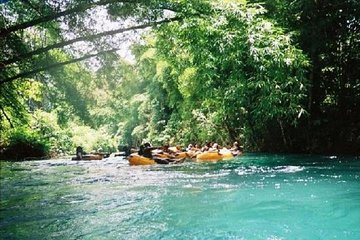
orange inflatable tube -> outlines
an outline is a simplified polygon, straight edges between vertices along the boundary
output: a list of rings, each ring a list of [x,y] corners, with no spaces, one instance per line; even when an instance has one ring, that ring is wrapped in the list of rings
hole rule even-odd
[[[138,165],[153,165],[157,163],[153,160],[149,158],[144,157],[137,154],[131,154],[128,158],[129,163],[131,166]]]
[[[101,160],[103,159],[103,155],[99,154],[86,154],[88,155],[83,155],[81,159],[76,158],[78,157],[73,157],[72,160]]]

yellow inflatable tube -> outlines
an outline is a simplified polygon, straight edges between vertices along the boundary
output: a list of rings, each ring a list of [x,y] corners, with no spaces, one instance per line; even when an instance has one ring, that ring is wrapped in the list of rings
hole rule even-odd
[[[224,152],[220,151],[221,152],[205,152],[198,154],[196,158],[198,162],[199,161],[214,161],[225,160],[229,160],[233,158],[234,158],[231,152],[225,151]]]
[[[165,159],[169,158],[167,159],[178,159],[189,158],[188,154],[186,153],[188,152],[178,152],[173,155],[167,154],[169,153],[162,153],[152,154],[156,157]]]
[[[234,158],[233,154],[229,151],[230,152],[221,152],[220,150],[220,154],[222,154],[222,160],[229,160]]]
[[[204,152],[199,154],[198,154],[196,158],[198,159],[196,160],[203,161],[215,161],[222,160],[222,155],[220,153],[216,152]]]
[[[153,165],[157,163],[153,160],[149,158],[144,157],[137,154],[131,154],[128,158],[129,163],[131,166],[136,165]]]

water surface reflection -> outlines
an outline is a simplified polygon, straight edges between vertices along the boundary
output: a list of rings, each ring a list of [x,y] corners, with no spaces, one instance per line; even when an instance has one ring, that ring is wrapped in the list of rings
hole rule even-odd
[[[360,239],[360,161],[356,158],[313,156],[303,156],[263,155],[249,154],[231,161],[214,163],[196,163],[188,162],[181,165],[165,165],[130,167],[124,158],[113,158],[100,161],[82,161],[54,160],[10,163],[1,162],[1,176],[0,235],[5,239],[48,239],[52,238],[67,239],[212,239],[293,239],[301,236],[305,239],[326,239],[331,238]]]

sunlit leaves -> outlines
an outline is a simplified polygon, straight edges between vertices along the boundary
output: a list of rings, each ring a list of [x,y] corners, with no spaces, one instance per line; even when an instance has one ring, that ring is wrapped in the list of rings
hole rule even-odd
[[[154,57],[156,53],[156,49],[154,48],[149,48],[145,53],[144,52],[140,58],[140,62],[141,61],[145,59],[149,59],[154,58]]]
[[[166,69],[170,67],[170,63],[169,65],[166,61],[162,60],[160,60],[156,62],[156,75],[160,80],[164,78],[165,72]]]
[[[182,93],[184,97],[190,97],[195,89],[194,90],[194,85],[196,74],[196,68],[192,67],[188,67],[190,68],[186,68],[183,72],[179,77],[178,79],[179,85],[179,89],[181,93]]]
[[[169,93],[175,93],[178,89],[184,98],[177,104],[177,108],[181,114],[178,122],[183,122],[186,128],[197,129],[204,140],[208,137],[215,138],[207,129],[211,129],[219,133],[226,129],[231,137],[242,136],[242,131],[252,126],[254,120],[258,123],[258,132],[268,125],[281,119],[289,124],[295,124],[297,120],[304,115],[305,111],[302,106],[307,89],[305,75],[308,62],[303,53],[291,44],[291,34],[286,34],[272,22],[261,16],[265,10],[259,5],[247,5],[243,2],[229,1],[211,2],[212,10],[207,18],[188,17],[180,23],[164,26],[157,31],[156,43],[158,60],[154,59],[157,63],[157,75]],[[194,127],[185,123],[193,118]],[[182,128],[179,133],[188,133],[189,129]],[[185,51],[188,57],[184,59],[180,58]],[[188,114],[189,111],[197,114]]]
[[[264,19],[255,20],[249,25],[248,36],[248,42],[250,51],[250,57],[254,64],[254,70],[252,79],[248,86],[252,89],[260,94],[259,102],[255,106],[254,110],[256,114],[257,118],[264,120],[264,121],[278,118],[287,119],[291,122],[296,123],[297,119],[303,115],[304,111],[301,105],[305,98],[307,90],[307,84],[305,80],[305,69],[309,66],[309,62],[299,49],[296,49],[291,43],[290,39],[291,35],[285,33],[278,27],[274,26],[274,24]]]

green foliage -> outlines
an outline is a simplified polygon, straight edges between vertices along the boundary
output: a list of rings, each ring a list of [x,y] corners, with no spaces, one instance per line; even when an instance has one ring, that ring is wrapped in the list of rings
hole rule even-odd
[[[23,160],[30,157],[33,158],[38,158],[48,156],[49,153],[50,143],[43,139],[35,133],[24,128],[18,128],[20,129],[13,130],[8,133],[9,134],[8,143],[6,147],[0,155],[0,159]]]
[[[202,142],[209,140],[225,143],[244,137],[244,128],[252,137],[246,137],[248,142],[256,147],[258,139],[268,133],[266,127],[280,121],[285,122],[287,126],[295,126],[305,112],[304,105],[307,89],[307,83],[305,78],[306,70],[309,64],[302,52],[291,44],[291,35],[285,33],[278,27],[260,15],[265,11],[262,7],[255,5],[246,6],[242,3],[217,2],[211,4],[215,12],[205,19],[189,17],[180,22],[164,26],[157,31],[156,52],[158,56],[152,56],[153,61],[158,61],[156,70],[158,78],[171,97],[180,93],[181,97],[169,101],[170,105],[181,113],[179,121],[185,123],[178,126],[178,136],[180,141],[191,132],[197,135]],[[193,124],[186,124],[189,120]],[[254,123],[256,121],[256,134]]]
[[[143,32],[143,41],[131,46],[137,62],[132,64],[120,59],[113,53],[86,64],[77,63],[56,68],[8,82],[0,82],[0,132],[2,136],[0,145],[7,146],[15,133],[13,128],[26,132],[22,139],[43,139],[49,153],[71,153],[79,144],[89,151],[100,149],[111,151],[117,145],[140,145],[144,140],[159,144],[184,144],[195,142],[215,141],[224,145],[238,139],[250,150],[273,151],[328,151],[334,149],[345,152],[359,151],[359,105],[360,87],[358,69],[351,66],[359,66],[359,2],[349,0],[340,2],[333,0],[325,2],[297,0],[290,4],[284,0],[269,1],[247,0],[206,1],[202,0],[145,0],[133,2],[110,2],[105,6],[109,19],[141,23],[154,22],[164,17],[177,19]],[[64,14],[60,24],[56,21],[46,21],[21,30],[14,30],[0,39],[0,76],[1,80],[48,65],[71,60],[82,52],[74,49],[63,40],[71,36],[87,36],[84,40],[90,40],[86,51],[97,51],[114,47],[113,38],[106,36],[100,39],[91,37],[96,30],[91,25],[98,20],[91,17],[91,13],[98,13],[100,1],[63,1],[55,6],[49,2],[11,1],[1,6],[0,30],[23,23],[27,23],[41,15],[50,16],[65,10],[78,9],[70,14]],[[58,47],[39,52],[37,51],[57,43]],[[29,128],[19,128],[27,123]],[[96,70],[88,70],[96,65]]]
[[[300,133],[306,141],[307,151],[324,152],[359,152],[359,138],[355,137],[360,122],[359,105],[360,90],[358,69],[353,67],[359,65],[360,58],[359,51],[359,27],[360,17],[359,12],[360,2],[351,0],[339,1],[332,0],[323,2],[299,0],[294,1],[290,4],[284,0],[265,1],[265,6],[269,9],[268,16],[279,22],[284,28],[296,31],[295,41],[309,57],[312,65],[308,76],[310,88],[307,95],[308,101],[307,112],[309,113],[307,123],[303,128],[307,130]]]
[[[49,149],[50,155],[55,156],[58,154],[62,154],[69,153],[73,152],[72,135],[70,129],[66,128],[62,128],[58,123],[58,117],[55,111],[49,113],[41,110],[36,110],[32,115],[30,123],[30,127],[33,133],[34,133],[38,136],[47,141],[50,147]]]
[[[71,148],[75,151],[76,146],[83,146],[84,151],[88,152],[99,151],[108,152],[112,152],[116,150],[117,143],[113,137],[107,133],[106,129],[102,128],[96,130],[89,127],[90,126],[77,125],[73,123],[68,127],[71,132]]]
[[[225,145],[234,140],[241,140],[254,149],[264,149],[272,143],[274,138],[278,139],[279,149],[291,148],[288,140],[292,137],[288,130],[297,126],[298,122],[307,114],[305,108],[308,85],[305,75],[310,63],[302,52],[291,43],[292,34],[284,31],[262,15],[266,11],[259,5],[246,5],[244,1],[208,2],[197,1],[193,6],[183,2],[177,2],[183,7],[180,13],[183,17],[182,21],[167,24],[146,35],[144,44],[133,48],[138,62],[137,69],[131,69],[132,80],[120,82],[119,92],[127,92],[117,96],[128,106],[118,115],[121,122],[118,134],[122,136],[121,143],[140,144],[144,138],[160,144],[165,142],[186,144],[192,142],[215,141]],[[270,133],[275,135],[273,139],[267,138],[269,125],[276,130]]]

